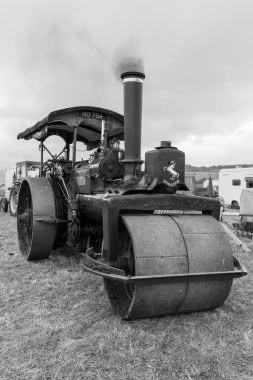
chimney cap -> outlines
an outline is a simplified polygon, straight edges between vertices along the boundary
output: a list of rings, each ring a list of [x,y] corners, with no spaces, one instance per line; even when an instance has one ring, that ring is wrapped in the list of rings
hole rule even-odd
[[[125,72],[121,74],[121,78],[124,79],[128,77],[134,77],[138,78],[145,79],[145,74],[141,72],[133,71],[127,71],[129,72]]]

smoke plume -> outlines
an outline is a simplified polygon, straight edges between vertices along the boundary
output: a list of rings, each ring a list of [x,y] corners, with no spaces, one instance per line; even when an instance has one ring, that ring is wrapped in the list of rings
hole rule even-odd
[[[122,43],[115,48],[113,56],[113,61],[112,65],[114,74],[117,80],[120,80],[120,77],[123,72],[132,71],[136,71],[144,73],[144,65],[142,55],[138,38],[132,37]]]

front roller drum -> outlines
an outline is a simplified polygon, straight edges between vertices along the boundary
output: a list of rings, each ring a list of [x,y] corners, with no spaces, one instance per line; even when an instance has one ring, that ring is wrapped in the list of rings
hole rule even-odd
[[[122,219],[125,226],[125,234],[120,240],[120,246],[119,269],[123,269],[129,280],[124,281],[117,280],[117,276],[110,278],[104,275],[105,290],[111,307],[125,319],[159,316],[169,314],[201,311],[213,309],[223,304],[229,294],[232,285],[233,277],[238,277],[247,273],[242,271],[234,271],[233,254],[227,237],[221,226],[213,217],[205,215],[180,215],[176,216],[160,215],[124,215]]]
[[[28,178],[23,180],[20,187],[17,209],[17,225],[19,245],[21,253],[28,258],[26,260],[37,260],[44,259],[49,257],[54,246],[57,232],[55,221],[56,215],[56,211],[54,195],[50,181],[46,178]]]

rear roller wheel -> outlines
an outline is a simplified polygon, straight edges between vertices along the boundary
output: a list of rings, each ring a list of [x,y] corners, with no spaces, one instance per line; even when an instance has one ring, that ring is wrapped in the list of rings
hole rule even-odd
[[[118,267],[130,275],[139,276],[148,276],[199,273],[207,273],[233,271],[233,254],[226,234],[217,221],[213,217],[206,215],[181,215],[177,216],[161,215],[123,215],[122,219],[125,226],[124,239],[120,238]],[[119,281],[105,278],[104,280],[106,293],[111,307],[125,319],[149,317],[178,313],[202,311],[220,306],[226,299],[231,289],[232,279],[210,279],[194,281],[187,280],[167,281],[161,282],[153,280],[148,280],[126,285]]]
[[[7,212],[8,210],[8,202],[6,198],[3,198],[1,201],[1,211],[3,212]]]
[[[50,181],[46,178],[26,178],[21,184],[18,201],[17,212],[17,225],[19,245],[21,253],[26,256],[28,260],[35,260],[44,259],[49,257],[53,248],[57,233],[56,224],[54,223],[56,216],[56,209],[54,195]]]
[[[17,187],[13,187],[11,190],[10,194],[9,207],[9,212],[11,216],[15,216],[17,215],[17,211],[18,193],[18,189]]]

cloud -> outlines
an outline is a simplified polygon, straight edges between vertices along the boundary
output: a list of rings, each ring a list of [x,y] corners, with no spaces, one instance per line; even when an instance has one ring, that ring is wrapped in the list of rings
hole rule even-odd
[[[199,138],[195,141],[195,136],[188,136],[181,144],[181,149],[186,152],[186,161],[193,164],[199,162],[200,157],[204,159],[207,157],[206,161],[207,165],[230,164],[252,164],[253,162],[251,155],[249,155],[251,148],[253,120],[235,129],[228,134],[219,136],[211,134]],[[228,150],[231,151],[231,155],[226,154]]]
[[[13,29],[10,28],[4,16],[10,10],[8,5],[3,8],[4,12],[0,16],[0,21],[3,21],[2,28],[7,34],[0,33],[0,49],[6,53],[0,63],[1,72],[0,85],[0,130],[1,146],[4,142],[10,146],[15,146],[15,153],[10,156],[3,146],[0,152],[0,167],[6,168],[9,163],[23,159],[34,158],[35,154],[31,151],[27,152],[23,141],[17,141],[16,137],[18,133],[33,125],[53,110],[79,105],[91,105],[104,106],[103,99],[110,80],[108,75],[109,71],[112,78],[110,58],[105,48],[96,45],[82,22],[81,14],[69,12],[69,8],[64,6],[56,12],[56,3],[52,2],[54,12],[50,12],[47,7],[36,7],[30,2],[26,2],[29,7],[29,13],[19,20],[20,10],[19,4],[13,15]],[[33,150],[36,146],[29,141],[29,147]]]
[[[242,7],[238,2],[195,2],[184,2],[184,9],[180,9],[180,4],[173,9],[174,20],[168,16],[168,28],[165,27],[162,19],[156,35],[157,43],[152,45],[154,49],[154,56],[160,51],[160,58],[153,67],[147,63],[147,79],[145,83],[144,105],[146,118],[150,120],[158,129],[170,128],[172,134],[177,138],[183,138],[190,134],[209,134],[210,128],[216,133],[227,133],[240,123],[244,123],[252,118],[253,85],[252,70],[253,61],[252,36],[253,29],[251,18],[253,4],[246,1]],[[160,48],[163,43],[164,49]]]
[[[240,133],[241,126],[250,124],[253,119],[253,54],[252,43],[253,25],[251,19],[253,7],[252,1],[214,0],[210,1],[192,0],[161,2],[157,4],[140,0],[96,2],[87,0],[62,1],[48,0],[41,2],[25,0],[21,2],[2,2],[0,21],[1,74],[0,79],[0,167],[7,165],[9,153],[5,150],[6,141],[14,147],[18,160],[34,154],[32,148],[28,153],[26,145],[32,142],[17,142],[16,135],[47,115],[51,110],[80,105],[93,105],[108,108],[121,113],[123,108],[123,90],[113,75],[113,66],[118,69],[117,76],[122,69],[121,63],[130,57],[145,65],[146,78],[143,91],[143,149],[151,148],[162,140],[171,140],[176,145],[185,147],[187,156],[197,164],[203,164],[219,158],[227,162],[234,159],[232,151],[224,141],[229,141],[230,145],[239,150],[246,161],[251,159],[248,143],[244,146],[244,139],[252,140],[252,132]],[[222,151],[215,154],[211,150],[211,145]]]

